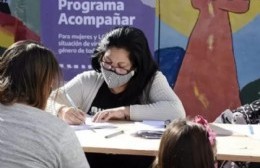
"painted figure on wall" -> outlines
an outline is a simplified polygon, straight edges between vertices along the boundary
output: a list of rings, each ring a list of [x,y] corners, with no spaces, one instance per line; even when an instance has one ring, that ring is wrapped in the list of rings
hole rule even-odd
[[[232,40],[232,32],[229,17],[229,12],[240,13],[244,13],[248,11],[250,2],[249,0],[234,0],[230,1],[224,0],[191,0],[192,6],[200,12],[196,23],[190,36],[186,50],[186,52],[174,89],[179,96],[183,103],[188,116],[193,116],[199,114],[205,116],[208,120],[212,121],[223,111],[228,108],[233,109],[241,105],[239,97],[239,87],[234,56]]]

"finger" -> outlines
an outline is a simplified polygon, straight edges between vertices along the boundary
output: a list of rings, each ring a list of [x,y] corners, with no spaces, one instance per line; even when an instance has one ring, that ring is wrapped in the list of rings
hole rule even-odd
[[[73,116],[75,120],[80,121],[80,123],[84,123],[85,121],[85,117],[83,113],[84,112],[73,112]]]
[[[97,122],[101,122],[108,121],[110,117],[110,112],[101,112],[101,113],[98,117],[96,121]]]
[[[94,122],[101,122],[101,118],[103,117],[104,113],[105,112],[99,112],[97,116],[98,117],[96,117]]]
[[[85,121],[86,115],[86,113],[81,110],[77,108],[74,108],[74,106],[71,110],[73,114],[74,115],[76,115],[74,116],[83,121]]]
[[[96,113],[95,114],[92,119],[93,122],[99,122],[99,118],[104,114],[103,110],[101,113],[101,111]]]
[[[112,113],[110,112],[106,112],[108,113],[104,115],[102,119],[101,117],[101,122],[106,122],[111,119],[109,118],[112,118]]]
[[[78,111],[81,116],[85,119],[86,117],[86,113],[80,110]]]
[[[76,111],[73,111],[73,115],[78,118],[81,119],[85,119],[85,115],[87,115],[83,112],[78,110],[74,110]]]
[[[79,119],[74,117],[74,118],[71,119],[71,123],[73,123],[75,125],[80,125],[85,123],[85,121],[79,120]]]
[[[78,113],[80,112],[75,111],[72,107],[71,109],[70,109],[66,112],[65,117],[69,124],[81,124],[85,122],[85,118],[81,116],[83,115]]]
[[[95,114],[92,118],[92,122],[96,122],[97,119],[99,114],[101,114],[99,112]]]
[[[86,117],[86,113],[81,110],[82,109],[77,108],[73,108],[74,111],[77,112],[84,117]]]
[[[70,124],[77,125],[82,124],[82,121],[77,118],[74,116],[70,116],[69,121]]]

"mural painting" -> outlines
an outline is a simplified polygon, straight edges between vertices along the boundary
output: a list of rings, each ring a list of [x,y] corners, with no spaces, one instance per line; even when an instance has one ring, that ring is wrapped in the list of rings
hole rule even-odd
[[[249,22],[257,16],[259,17],[259,10],[253,7],[257,4],[250,4],[250,0],[199,0],[183,1],[176,0],[172,1],[161,1],[161,18],[164,25],[163,30],[170,26],[173,30],[172,32],[176,31],[174,38],[169,38],[168,34],[166,38],[171,40],[177,46],[183,45],[183,48],[186,50],[180,70],[175,84],[174,89],[179,96],[183,103],[188,116],[193,116],[199,114],[205,116],[208,120],[212,121],[222,112],[226,109],[234,109],[241,105],[240,92],[240,86],[244,79],[238,72],[239,55],[245,52],[237,53],[234,43],[234,39],[233,34],[237,31],[242,31]],[[255,73],[254,80],[260,78],[259,71],[260,63],[258,62],[255,67],[252,63]],[[178,33],[187,34],[186,40]],[[170,40],[166,43],[162,44],[161,48],[166,47]],[[169,12],[170,8],[166,6],[166,2],[174,11]],[[164,30],[161,32],[168,33],[172,30],[168,28],[168,32]],[[162,35],[160,42],[165,40]],[[233,18],[229,15],[236,14]],[[181,27],[182,23],[186,27]],[[242,59],[252,59],[248,57]],[[239,78],[243,79],[239,83]],[[260,91],[255,90],[256,94]],[[238,22],[234,18],[240,20]],[[258,69],[256,68],[258,63]],[[250,15],[245,14],[250,13]]]
[[[38,34],[37,34],[33,31],[18,18],[15,16],[14,16],[12,12],[13,12],[10,8],[8,3],[4,1],[0,1],[0,56],[4,50],[10,45],[15,42],[21,40],[29,39],[37,41],[40,41],[40,38]]]

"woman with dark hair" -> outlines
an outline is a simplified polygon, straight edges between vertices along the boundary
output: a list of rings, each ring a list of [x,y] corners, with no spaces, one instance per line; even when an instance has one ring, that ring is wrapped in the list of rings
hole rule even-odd
[[[12,168],[20,168],[51,167],[56,168],[60,167],[67,168],[72,168],[77,167],[84,168],[88,168],[89,166],[82,149],[74,132],[68,125],[48,113],[43,111],[53,87],[58,87],[61,75],[58,63],[51,51],[40,44],[32,41],[19,41],[10,46],[3,54],[0,58],[0,163],[1,167]]]
[[[185,113],[181,102],[169,85],[164,75],[159,71],[150,51],[147,40],[143,32],[139,29],[132,27],[126,26],[114,29],[106,34],[100,42],[97,47],[92,58],[92,66],[95,71],[88,71],[78,75],[64,86],[60,89],[55,103],[51,103],[52,97],[50,99],[48,111],[52,112],[70,124],[80,124],[84,122],[86,113],[94,115],[93,120],[95,122],[107,121],[111,119],[128,120],[171,120],[177,118],[185,118]],[[74,108],[70,106],[74,102]]]
[[[201,116],[197,116],[194,121],[190,121],[183,119],[174,120],[167,128],[163,135],[161,139],[158,156],[154,163],[153,168],[214,168],[216,160],[215,161],[216,151],[216,143],[215,134],[209,127],[206,120],[204,120]]]

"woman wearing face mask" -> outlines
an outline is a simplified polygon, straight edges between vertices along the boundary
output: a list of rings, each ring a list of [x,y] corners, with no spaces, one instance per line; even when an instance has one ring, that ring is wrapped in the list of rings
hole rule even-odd
[[[125,26],[113,30],[107,33],[100,42],[97,47],[92,58],[92,66],[95,71],[87,71],[77,76],[60,89],[57,97],[50,97],[47,110],[61,118],[69,124],[80,124],[84,122],[86,114],[94,115],[93,120],[95,122],[107,121],[111,119],[128,120],[170,120],[185,117],[185,112],[181,102],[169,85],[164,75],[159,71],[150,51],[147,40],[143,32],[139,29],[132,27]],[[71,102],[73,102],[77,108],[71,106]],[[56,102],[53,102],[54,98]]]

